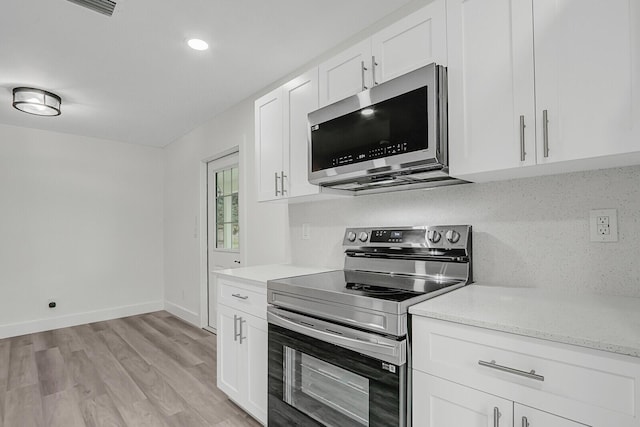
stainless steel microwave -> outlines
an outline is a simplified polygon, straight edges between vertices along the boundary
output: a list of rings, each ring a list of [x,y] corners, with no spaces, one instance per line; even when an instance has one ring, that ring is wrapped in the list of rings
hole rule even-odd
[[[395,187],[400,185],[427,186],[445,185],[464,182],[450,177],[448,173],[447,132],[447,90],[446,67],[431,64],[308,114],[310,131],[309,135],[309,181],[314,184],[340,189],[358,191],[383,187]]]

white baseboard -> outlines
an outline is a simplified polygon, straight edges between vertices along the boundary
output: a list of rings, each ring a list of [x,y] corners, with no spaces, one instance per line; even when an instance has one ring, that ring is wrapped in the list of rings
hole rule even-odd
[[[167,301],[165,301],[164,307],[166,311],[199,328],[201,328],[200,317],[198,313],[194,312],[174,303]]]
[[[161,310],[165,307],[163,301],[159,300],[145,303],[117,307],[89,312],[79,313],[50,318],[11,324],[0,325],[0,339],[10,337],[62,328],[67,327],[108,320]]]

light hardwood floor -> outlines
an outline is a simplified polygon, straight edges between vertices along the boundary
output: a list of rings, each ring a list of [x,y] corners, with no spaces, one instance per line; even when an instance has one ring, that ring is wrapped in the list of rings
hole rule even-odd
[[[0,427],[95,427],[99,426],[162,427],[214,426],[219,427],[247,426],[251,427],[260,425],[229,400],[216,386],[216,336],[186,323],[163,311],[148,314],[4,339],[0,341]]]

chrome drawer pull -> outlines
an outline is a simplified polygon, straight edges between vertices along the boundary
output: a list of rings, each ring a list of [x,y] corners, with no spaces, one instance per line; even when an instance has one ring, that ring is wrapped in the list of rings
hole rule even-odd
[[[522,427],[529,427],[530,425],[528,421],[527,417],[523,416],[522,419]]]
[[[242,296],[241,294],[232,294],[232,296],[243,300],[246,300],[250,297],[246,296]]]
[[[498,407],[494,407],[493,415],[494,419],[494,427],[499,427],[499,420],[501,415]]]
[[[531,379],[539,381],[544,381],[544,376],[536,374],[534,369],[529,372],[524,371],[497,364],[495,360],[488,362],[479,359],[478,364],[482,366],[494,369],[513,374],[525,377]]]

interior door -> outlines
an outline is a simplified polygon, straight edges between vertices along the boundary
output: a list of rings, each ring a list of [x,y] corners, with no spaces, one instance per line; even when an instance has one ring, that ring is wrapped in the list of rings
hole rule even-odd
[[[240,247],[240,225],[239,218],[241,206],[239,202],[240,190],[240,185],[239,155],[235,153],[207,163],[208,184],[207,189],[207,225],[208,269],[209,273],[208,288],[209,313],[208,326],[216,330],[217,317],[215,314],[217,302],[217,293],[215,287],[216,281],[212,273],[217,270],[235,268],[242,266]]]

